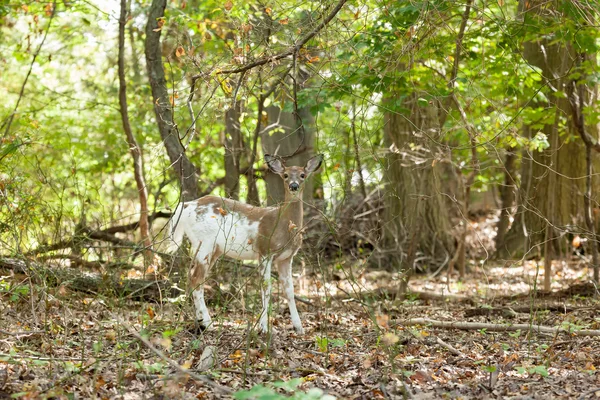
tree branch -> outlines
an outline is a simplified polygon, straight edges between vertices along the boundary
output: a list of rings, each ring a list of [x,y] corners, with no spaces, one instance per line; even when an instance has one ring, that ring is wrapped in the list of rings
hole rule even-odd
[[[256,67],[288,57],[296,53],[310,40],[320,32],[337,14],[348,0],[340,0],[329,14],[309,33],[289,50],[273,56],[263,58],[235,69],[219,71],[218,74],[232,74],[244,72]]]
[[[9,133],[13,120],[23,96],[25,88],[33,68],[33,66],[45,42],[52,23],[54,17],[56,13],[56,0],[52,4],[52,11],[42,40],[34,54],[27,73],[20,90],[19,96],[15,105],[14,109],[10,115],[8,120],[6,126],[3,137],[7,137]]]

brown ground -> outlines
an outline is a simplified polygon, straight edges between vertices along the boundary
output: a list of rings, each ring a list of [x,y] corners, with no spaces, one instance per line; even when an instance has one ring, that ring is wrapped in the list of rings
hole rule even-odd
[[[461,296],[423,300],[414,295],[404,300],[391,299],[397,276],[384,272],[362,273],[361,266],[340,266],[301,280],[298,293],[313,304],[299,304],[307,333],[300,337],[292,331],[284,300],[276,295],[272,321],[275,331],[269,340],[249,331],[247,321],[258,316],[257,296],[245,283],[256,281],[256,271],[242,269],[236,281],[212,290],[209,305],[218,325],[214,329],[196,336],[192,331],[190,303],[144,303],[89,296],[59,288],[31,287],[17,276],[0,278],[0,398],[175,398],[229,398],[216,385],[236,391],[281,380],[303,378],[296,391],[296,398],[314,386],[337,398],[402,398],[404,393],[411,398],[538,398],[553,399],[598,398],[600,391],[600,337],[577,336],[571,333],[540,334],[533,331],[501,332],[431,328],[427,326],[406,326],[403,321],[412,318],[428,318],[442,321],[541,324],[545,326],[562,326],[569,330],[600,329],[599,302],[590,297],[594,286],[582,285],[579,293],[510,297],[532,292],[537,271],[535,261],[513,266],[478,266],[462,284],[453,279],[448,286],[444,272],[434,279],[418,278],[410,284],[413,291]],[[582,261],[555,263],[554,287],[558,290],[584,280],[589,274]],[[207,385],[170,366],[136,336],[140,331],[158,350],[185,369],[211,377],[215,384]],[[200,371],[202,353],[211,345],[217,356],[210,371]]]

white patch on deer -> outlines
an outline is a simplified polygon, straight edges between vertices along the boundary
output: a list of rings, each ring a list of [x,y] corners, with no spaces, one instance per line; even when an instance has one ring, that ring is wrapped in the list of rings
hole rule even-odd
[[[183,210],[181,219],[179,223],[189,224],[184,231],[192,233],[189,237],[192,242],[192,248],[198,248],[198,243],[193,243],[200,238],[214,238],[214,244],[212,249],[200,249],[198,256],[203,255],[201,259],[208,254],[212,255],[215,251],[219,251],[223,254],[231,258],[243,260],[258,260],[258,254],[248,242],[249,238],[254,242],[258,235],[259,222],[251,221],[243,215],[236,212],[228,212],[224,215],[221,213],[216,214],[213,210],[213,204],[200,206],[195,209],[192,207]]]

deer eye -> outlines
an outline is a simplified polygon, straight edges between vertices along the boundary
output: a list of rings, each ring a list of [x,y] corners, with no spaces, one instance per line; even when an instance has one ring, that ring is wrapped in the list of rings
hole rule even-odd
[[[285,173],[284,176],[285,180],[286,179],[289,177],[287,173]]]
[[[305,174],[304,173],[299,176],[303,179],[305,178]]]

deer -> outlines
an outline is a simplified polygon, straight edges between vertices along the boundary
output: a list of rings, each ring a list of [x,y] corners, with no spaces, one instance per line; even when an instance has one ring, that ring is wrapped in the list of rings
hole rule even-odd
[[[286,167],[282,159],[266,154],[264,158],[269,170],[283,178],[285,193],[284,202],[274,207],[262,207],[254,206],[232,199],[209,195],[195,200],[179,203],[170,221],[171,247],[180,246],[185,236],[190,241],[195,260],[189,274],[189,283],[195,308],[195,319],[201,330],[211,327],[212,320],[205,302],[204,285],[211,267],[220,256],[245,261],[258,260],[262,279],[261,291],[262,309],[259,319],[258,328],[261,333],[268,333],[268,313],[272,288],[271,281],[272,265],[276,266],[283,289],[287,300],[293,326],[298,334],[305,334],[296,305],[292,273],[292,261],[302,244],[303,216],[303,193],[304,183],[308,177],[319,169],[324,157],[320,154],[309,159],[304,167],[294,166]]]

